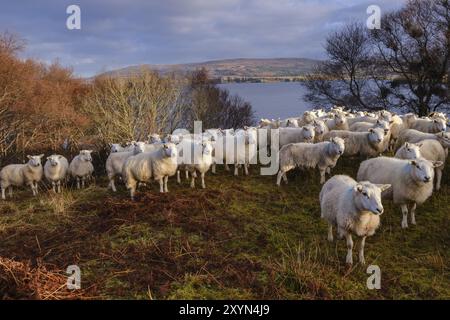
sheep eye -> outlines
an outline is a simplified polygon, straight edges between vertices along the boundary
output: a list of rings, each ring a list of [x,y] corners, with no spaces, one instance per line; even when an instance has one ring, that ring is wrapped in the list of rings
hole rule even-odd
[[[368,194],[365,192],[361,193],[366,197],[369,198]]]

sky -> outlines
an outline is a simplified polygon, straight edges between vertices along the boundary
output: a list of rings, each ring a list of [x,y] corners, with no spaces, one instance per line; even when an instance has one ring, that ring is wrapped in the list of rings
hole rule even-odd
[[[212,0],[38,0],[1,0],[0,13],[0,32],[7,31],[16,33],[26,40],[27,46],[22,54],[23,58],[34,58],[47,63],[58,61],[63,65],[73,67],[75,74],[82,76],[91,76],[98,73],[131,65],[146,64],[170,64],[234,58],[264,58],[297,57],[319,59],[326,59],[323,45],[327,35],[350,21],[360,21],[364,23],[368,17],[366,10],[369,5],[378,5],[383,13],[400,7],[407,0]],[[67,15],[66,10],[69,5],[78,5],[81,10],[81,30],[69,30],[66,26]]]

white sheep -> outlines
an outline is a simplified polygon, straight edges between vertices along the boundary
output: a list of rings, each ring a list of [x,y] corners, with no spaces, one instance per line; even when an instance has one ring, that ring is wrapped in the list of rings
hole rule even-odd
[[[286,172],[287,172],[297,167],[310,168],[318,168],[320,173],[320,182],[322,185],[325,181],[325,172],[335,167],[338,159],[344,153],[345,147],[344,140],[340,138],[333,138],[328,141],[314,144],[306,143],[295,143],[286,145],[282,147],[279,154],[280,168],[277,177],[277,185],[280,186],[281,178],[287,183],[287,179]]]
[[[297,119],[295,118],[288,118],[281,121],[279,126],[280,128],[283,127],[283,128],[288,127],[299,127],[299,124]]]
[[[324,135],[324,139],[328,139],[332,137],[339,137],[345,140],[345,148],[344,155],[349,156],[353,156],[357,155],[361,156],[370,157],[379,155],[382,151],[384,138],[384,133],[383,129],[379,128],[371,129],[366,132],[355,132],[343,130],[333,130],[328,133]]]
[[[279,145],[281,149],[281,147],[290,143],[309,142],[313,142],[315,135],[315,130],[314,126],[309,125],[303,126],[299,128],[280,128],[278,133],[279,135]]]
[[[298,126],[302,126],[312,124],[313,121],[317,118],[316,113],[315,111],[306,111],[301,115],[303,116],[297,119]]]
[[[326,118],[325,123],[329,129],[330,130],[349,130],[349,124],[348,120],[344,114],[340,113],[335,113],[332,119],[327,119]]]
[[[44,174],[47,180],[51,182],[53,191],[60,193],[61,191],[61,181],[64,181],[66,179],[69,166],[68,160],[64,156],[55,154],[48,157],[46,162],[44,166]]]
[[[410,123],[408,127],[409,129],[413,129],[424,132],[429,133],[434,133],[445,132],[446,130],[446,122],[445,120],[440,118],[430,119],[423,119],[421,118],[417,119],[417,118],[410,122]]]
[[[108,156],[105,167],[108,179],[109,179],[108,189],[111,188],[113,192],[117,191],[115,184],[115,177],[122,174],[122,169],[124,164],[128,158],[138,153],[138,147],[137,145],[135,151],[112,153]]]
[[[350,126],[349,131],[362,132],[366,132],[371,128],[382,128],[386,134],[388,133],[390,129],[390,123],[384,120],[378,120],[374,123],[368,122],[359,122],[355,123]]]
[[[223,157],[226,171],[227,169],[227,164],[234,164],[234,175],[237,176],[240,167],[243,166],[245,175],[249,174],[248,168],[251,163],[256,163],[257,151],[257,128],[247,128],[244,130],[237,130],[234,135],[225,135],[223,138],[223,143],[216,144],[215,151],[217,151],[218,147],[222,144]],[[299,128],[282,128],[279,130],[299,130]]]
[[[413,203],[410,212],[412,224],[416,224],[415,215],[416,206],[425,202],[432,195],[433,187],[434,167],[438,167],[442,165],[441,161],[433,162],[423,159],[407,160],[385,157],[379,157],[363,161],[360,165],[357,176],[358,181],[368,180],[374,183],[387,184],[391,184],[393,188],[387,193],[383,194],[384,197],[393,199],[394,203],[400,205],[403,216],[401,225],[403,229],[408,227],[407,217],[408,213],[408,204]]]
[[[190,143],[181,143],[177,146],[179,158],[178,159],[177,182],[181,184],[180,174],[180,170],[185,170],[191,173],[191,188],[195,188],[195,179],[197,176],[197,170],[200,174],[201,178],[202,188],[206,188],[205,182],[204,178],[206,173],[210,168],[213,162],[213,147],[211,142],[207,141],[201,142],[193,141]],[[189,148],[190,152],[187,152]]]
[[[315,132],[314,142],[320,142],[324,141],[324,135],[329,132],[329,130],[324,121],[317,119],[313,121],[312,125],[314,126]]]
[[[68,173],[76,180],[77,184],[77,189],[80,189],[80,181],[81,183],[81,187],[85,188],[85,182],[90,180],[94,171],[94,167],[93,167],[91,154],[93,150],[81,150],[78,155],[74,157],[70,163]]]
[[[361,264],[365,264],[364,249],[366,237],[373,235],[380,224],[380,216],[384,210],[381,199],[381,192],[390,188],[390,184],[382,184],[378,185],[365,181],[357,182],[348,176],[342,175],[336,175],[331,178],[323,185],[320,196],[321,217],[328,222],[328,240],[333,242],[333,226],[337,229],[337,233],[339,238],[345,237],[347,245],[346,263],[353,264],[353,243],[352,234],[362,237],[359,249],[359,260]]]
[[[150,152],[142,153],[129,157],[123,166],[122,173],[123,180],[127,188],[130,192],[131,199],[135,199],[134,198],[138,182],[149,182],[152,178],[156,181],[159,181],[161,193],[168,192],[167,180],[169,176],[173,176],[176,172],[177,168],[177,148],[175,144],[171,143],[164,143],[162,148]]]
[[[34,156],[26,155],[29,160],[26,164],[13,164],[5,166],[0,172],[0,184],[2,192],[2,199],[6,200],[5,193],[9,187],[9,194],[12,198],[12,186],[21,186],[26,185],[30,186],[34,197],[38,194],[38,184],[41,180],[43,175],[43,170],[41,160],[44,155],[40,154],[41,155]]]
[[[398,149],[395,155],[396,158],[405,159],[417,159],[422,157],[430,161],[438,161],[442,162],[442,166],[435,167],[435,174],[436,178],[435,189],[439,192],[441,185],[442,171],[443,171],[446,159],[446,154],[445,150],[440,143],[436,140],[429,139],[425,139],[416,144],[406,142],[402,147]]]
[[[426,139],[431,139],[436,140],[440,142],[444,149],[450,148],[450,132],[441,132],[433,134],[434,133],[425,133],[417,130],[411,129],[406,129],[401,131],[396,144],[396,149],[400,148],[405,142],[416,143]]]

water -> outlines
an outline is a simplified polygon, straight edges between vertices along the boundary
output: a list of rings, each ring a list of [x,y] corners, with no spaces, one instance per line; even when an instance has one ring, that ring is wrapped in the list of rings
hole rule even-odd
[[[262,118],[284,118],[301,115],[304,111],[312,108],[311,104],[303,100],[303,97],[306,93],[306,89],[298,82],[276,82],[272,83],[230,83],[220,84],[219,86],[228,90],[232,94],[236,94],[240,96],[245,100],[251,103],[254,111],[257,122]]]

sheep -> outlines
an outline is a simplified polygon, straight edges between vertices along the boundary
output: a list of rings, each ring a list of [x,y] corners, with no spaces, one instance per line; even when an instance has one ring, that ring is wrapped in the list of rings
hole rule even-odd
[[[329,132],[329,130],[324,121],[317,119],[313,121],[312,125],[314,126],[315,132],[314,142],[321,142],[325,140],[323,138],[325,134]]]
[[[135,151],[112,153],[108,156],[105,167],[108,179],[109,179],[108,189],[111,188],[113,192],[117,191],[115,184],[115,177],[122,174],[122,169],[124,164],[128,158],[138,153],[137,146]]]
[[[234,175],[237,176],[240,166],[243,165],[245,175],[249,174],[248,168],[250,163],[257,157],[257,128],[248,128],[245,130],[240,130],[236,131],[235,135],[225,135],[222,140],[223,152],[223,157],[225,165],[225,169],[227,170],[227,164],[234,164]],[[299,130],[299,128],[283,128],[279,130]]]
[[[441,132],[433,134],[434,133],[426,133],[412,129],[406,129],[401,131],[396,144],[396,149],[400,148],[405,142],[416,143],[426,139],[431,139],[436,140],[440,142],[444,149],[448,149],[450,146],[450,132]]]
[[[443,166],[435,167],[435,172],[436,180],[435,187],[436,191],[440,191],[442,174],[447,156],[445,150],[440,143],[436,140],[426,139],[416,144],[406,142],[400,149],[398,149],[395,155],[396,158],[405,159],[413,159],[424,158],[430,161],[441,161]]]
[[[379,128],[372,128],[365,132],[356,132],[341,130],[333,130],[328,133],[324,135],[324,139],[328,139],[332,137],[339,137],[345,139],[345,147],[344,156],[353,156],[357,155],[369,157],[379,155],[382,151],[383,144],[384,138],[384,133],[383,129]]]
[[[123,180],[130,193],[131,198],[133,201],[138,182],[149,182],[152,178],[156,181],[159,181],[161,193],[168,192],[167,182],[169,176],[173,176],[176,172],[177,168],[177,148],[175,144],[171,143],[164,143],[162,148],[157,149],[151,152],[142,153],[129,157],[123,166],[122,173]]]
[[[29,161],[25,164],[11,164],[4,167],[0,172],[0,185],[2,192],[2,199],[5,200],[6,199],[5,192],[9,187],[9,194],[12,198],[12,186],[21,186],[26,185],[30,186],[34,197],[38,194],[38,184],[41,180],[43,175],[43,170],[41,160],[44,155],[40,153],[40,155],[33,156],[27,155]]]
[[[407,217],[408,213],[408,204],[413,203],[410,212],[412,224],[416,224],[415,215],[416,206],[422,204],[431,196],[433,189],[434,168],[443,165],[440,161],[433,162],[423,159],[406,160],[386,157],[379,157],[363,161],[360,165],[357,175],[357,181],[368,180],[374,183],[392,184],[392,188],[388,193],[384,193],[383,197],[392,198],[394,203],[400,205],[403,216],[401,225],[403,229],[408,227]]]
[[[433,112],[428,115],[430,117],[428,118],[435,119],[441,119],[445,121],[446,123],[448,120],[448,118],[446,114],[441,112]]]
[[[391,137],[389,145],[389,150],[393,152],[396,143],[399,137],[400,133],[404,128],[403,120],[397,115],[393,115],[392,117],[392,121],[390,127],[390,133]]]
[[[325,172],[335,167],[338,159],[343,153],[345,149],[345,144],[343,139],[336,137],[337,138],[332,138],[328,141],[314,144],[306,143],[295,143],[286,145],[281,148],[279,156],[280,162],[280,168],[277,177],[277,181],[276,183],[279,187],[281,182],[281,176],[284,180],[287,184],[287,177],[285,173],[297,167],[318,168],[320,173],[320,182],[322,185],[325,181]]]
[[[352,234],[359,236],[361,239],[359,250],[359,260],[361,264],[365,264],[364,249],[366,237],[372,236],[380,225],[380,216],[384,211],[381,199],[381,193],[392,186],[389,184],[376,184],[366,181],[357,182],[348,176],[342,175],[336,175],[329,179],[323,186],[319,195],[321,211],[321,218],[328,222],[328,241],[333,242],[333,226],[337,229],[337,233],[339,238],[345,237],[347,246],[346,264],[353,264],[353,243]]]
[[[288,118],[286,119],[281,121],[279,127],[299,127],[299,124],[297,119],[295,118]]]
[[[348,118],[347,121],[349,127],[354,124],[360,122],[364,122],[375,123],[379,118],[375,116],[371,116],[367,114],[363,115],[365,116],[360,116],[353,118]],[[349,129],[344,129],[347,130]]]
[[[86,180],[90,180],[94,171],[94,167],[93,167],[91,154],[93,150],[81,150],[78,155],[74,157],[72,161],[70,162],[69,169],[68,173],[76,180],[77,184],[77,189],[80,189],[80,181],[81,183],[81,187],[84,188]]]
[[[332,119],[327,119],[326,118],[325,123],[329,129],[330,130],[349,130],[349,123],[347,119],[344,114],[338,113],[334,115]]]
[[[114,144],[110,144],[111,149],[110,151],[111,153],[124,152],[125,150],[125,148],[121,146],[123,145],[116,143],[112,143]]]
[[[161,138],[159,134],[149,134],[148,137],[149,142],[152,143],[162,143],[162,142]]]
[[[213,148],[211,142],[206,141],[202,142],[181,143],[183,144],[178,146],[178,153],[179,157],[178,161],[177,180],[178,183],[181,183],[180,174],[180,170],[184,169],[191,173],[191,188],[195,188],[195,179],[197,176],[196,172],[198,171],[201,177],[202,189],[206,188],[204,177],[206,172],[208,171],[211,166],[213,162],[213,156],[212,158]],[[190,153],[191,157],[187,159],[187,154],[185,153],[188,148],[191,150]]]
[[[390,131],[390,126],[389,122],[382,120],[378,120],[374,123],[368,122],[359,122],[355,123],[350,126],[349,131],[362,132],[366,132],[371,128],[382,128],[386,134]]]
[[[47,180],[52,183],[52,188],[55,193],[61,193],[61,181],[64,181],[66,179],[67,173],[69,166],[68,160],[64,156],[55,154],[48,157],[46,162],[44,166],[44,174]]]
[[[317,117],[314,111],[305,111],[302,116],[302,117],[297,120],[298,126],[302,126],[312,124],[312,123]]]
[[[313,142],[315,134],[315,128],[309,125],[308,126],[304,126],[300,128],[279,128],[279,145],[281,149],[281,147],[290,143],[309,142]]]
[[[446,130],[446,122],[444,119],[438,118],[434,118],[436,119],[416,119],[410,123],[408,127],[409,129],[413,129],[427,133],[434,133],[445,132]]]

